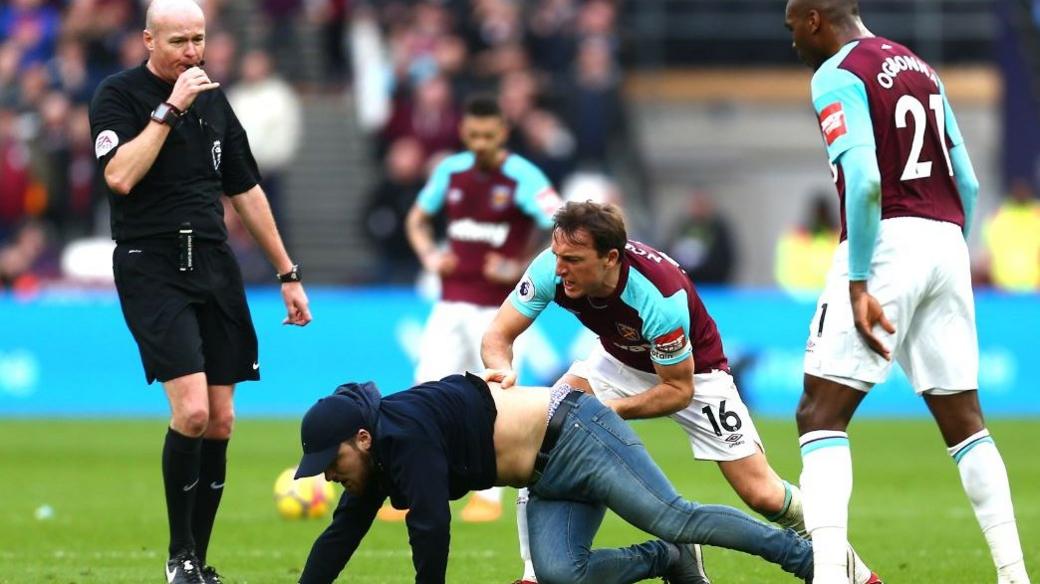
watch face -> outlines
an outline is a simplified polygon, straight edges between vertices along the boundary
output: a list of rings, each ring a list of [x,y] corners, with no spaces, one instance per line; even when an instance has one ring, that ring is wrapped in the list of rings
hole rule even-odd
[[[155,111],[156,117],[164,118],[170,113],[171,109],[167,104],[161,103],[156,107]]]

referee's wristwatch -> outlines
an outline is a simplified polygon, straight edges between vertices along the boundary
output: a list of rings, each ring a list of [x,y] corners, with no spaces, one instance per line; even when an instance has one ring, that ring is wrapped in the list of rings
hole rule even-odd
[[[301,282],[302,280],[300,269],[298,264],[292,264],[290,271],[283,274],[278,274],[277,278],[279,282],[284,283]]]
[[[177,127],[181,120],[183,113],[175,106],[167,102],[162,102],[151,113],[151,119],[158,123],[167,125],[172,129]]]

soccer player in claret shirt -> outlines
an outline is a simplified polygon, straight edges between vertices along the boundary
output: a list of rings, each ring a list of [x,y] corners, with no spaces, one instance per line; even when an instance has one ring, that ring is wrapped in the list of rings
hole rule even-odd
[[[848,507],[852,486],[852,465],[847,426],[861,401],[875,384],[886,379],[894,359],[899,362],[917,393],[922,394],[938,425],[988,543],[1001,584],[1028,583],[1004,463],[984,423],[978,399],[978,349],[966,238],[979,186],[955,118],[935,70],[903,45],[874,35],[863,25],[856,0],[789,0],[785,17],[798,55],[815,71],[810,88],[842,206],[842,240],[810,326],[805,356],[804,391],[797,415],[803,462],[801,481],[806,526],[814,542],[815,584],[845,582]]]
[[[504,149],[509,130],[494,97],[476,96],[467,101],[460,127],[460,136],[467,150],[445,158],[435,169],[406,218],[406,235],[426,271],[441,276],[442,295],[429,316],[420,344],[419,361],[414,375],[417,383],[437,379],[458,371],[484,369],[480,357],[480,340],[497,309],[522,274],[527,261],[545,237],[539,232],[548,228],[561,201],[547,177],[529,161]],[[500,488],[475,493],[460,515],[464,521],[479,522],[496,520],[501,514]],[[440,212],[446,217],[448,249],[440,249],[433,239],[432,220]],[[401,519],[388,507],[379,512],[382,519]]]
[[[516,373],[509,368],[512,343],[553,302],[573,314],[600,339],[586,359],[574,363],[560,382],[593,393],[626,420],[669,416],[684,429],[696,459],[715,461],[738,495],[752,508],[782,526],[803,531],[802,512],[798,487],[783,481],[770,466],[755,426],[733,380],[716,325],[687,275],[670,257],[640,242],[628,240],[625,224],[618,207],[590,202],[568,202],[555,216],[551,247],[536,257],[509,298],[503,303],[483,339],[482,354],[489,376],[507,388],[516,384]],[[855,584],[877,584],[881,582],[849,548],[855,567],[846,581]],[[517,510],[522,541],[527,535],[523,492]],[[531,562],[526,562],[523,582],[536,580]],[[530,534],[546,527],[531,523]]]

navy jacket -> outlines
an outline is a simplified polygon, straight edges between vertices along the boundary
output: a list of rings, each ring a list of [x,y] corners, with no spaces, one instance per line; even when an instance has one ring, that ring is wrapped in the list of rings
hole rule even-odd
[[[376,479],[362,496],[356,497],[344,492],[330,525],[314,542],[300,580],[300,584],[327,584],[333,582],[354,553],[386,498],[397,508],[409,508],[406,519],[417,583],[441,583],[445,581],[450,538],[450,500],[458,499],[471,490],[481,490],[493,486],[497,476],[493,436],[497,411],[488,387],[479,377],[469,374],[448,376],[439,381],[427,382],[379,400],[373,447]]]

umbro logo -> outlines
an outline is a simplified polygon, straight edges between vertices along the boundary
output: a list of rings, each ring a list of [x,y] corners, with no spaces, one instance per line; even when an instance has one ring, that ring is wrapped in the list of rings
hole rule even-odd
[[[725,440],[725,442],[732,443],[736,443],[742,440],[743,436],[742,434],[730,434]]]

